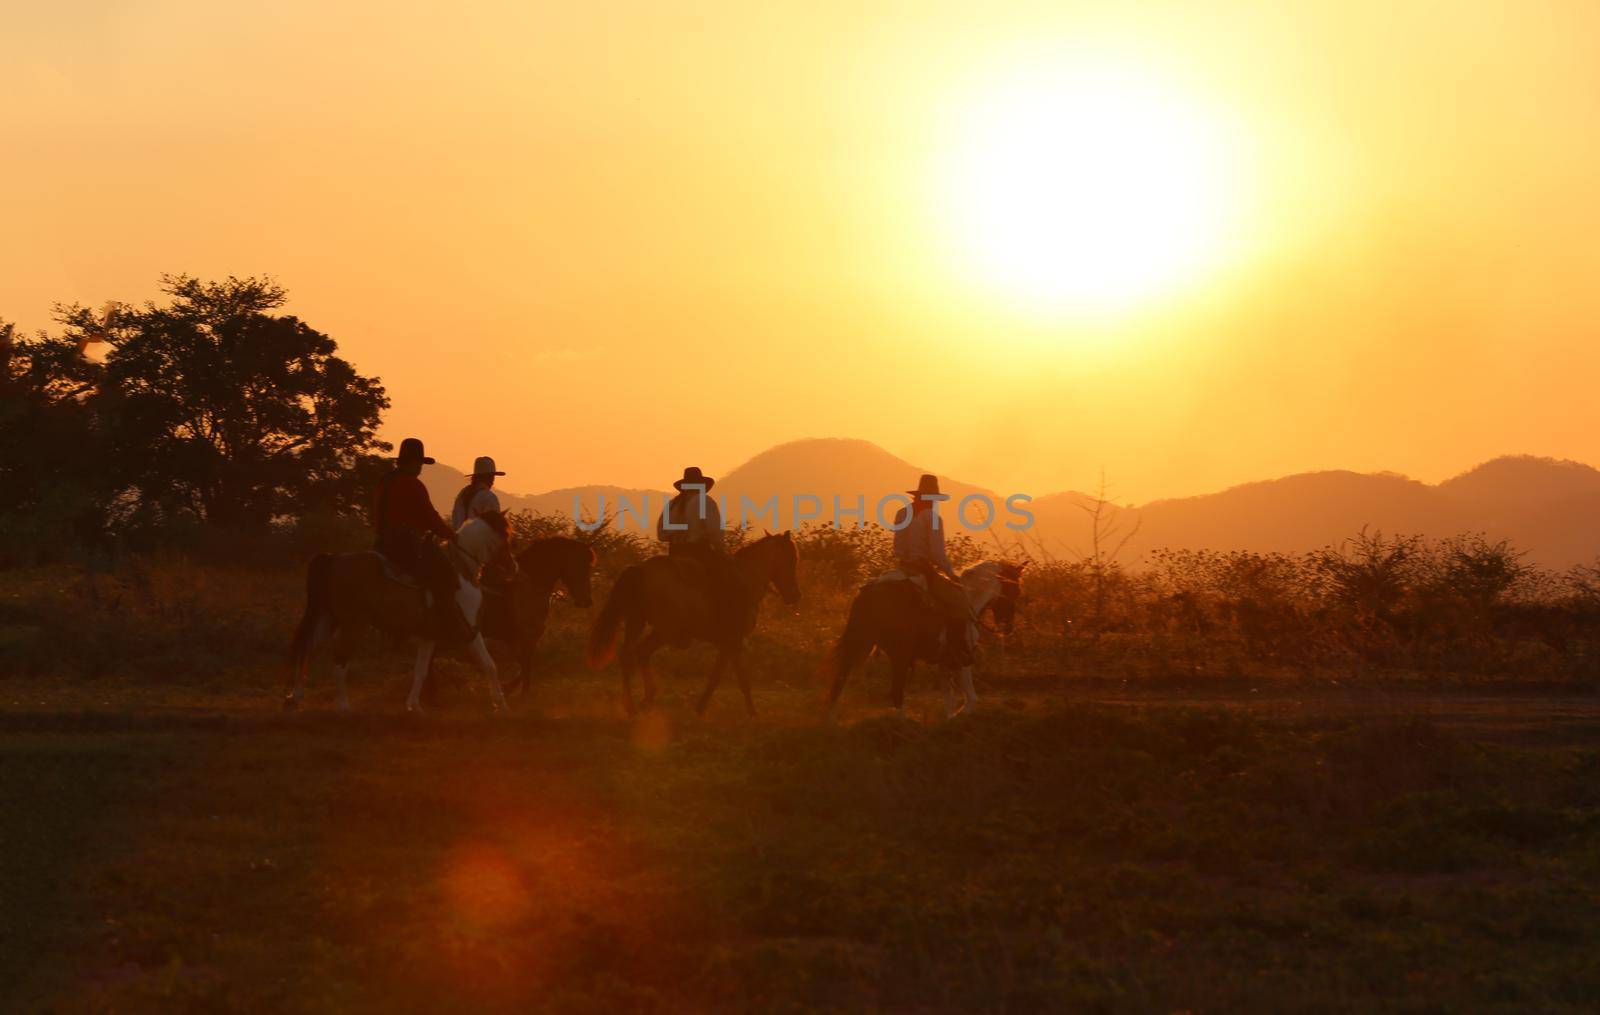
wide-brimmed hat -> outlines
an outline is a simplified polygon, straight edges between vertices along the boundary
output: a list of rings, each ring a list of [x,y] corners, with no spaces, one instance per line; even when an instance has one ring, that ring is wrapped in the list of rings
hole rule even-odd
[[[714,486],[715,480],[704,475],[699,467],[687,467],[684,471],[682,479],[673,483],[673,488],[681,491],[685,485],[691,485],[703,487],[703,491],[708,491]]]
[[[925,474],[920,477],[917,489],[906,491],[919,501],[925,499],[948,499],[948,495],[944,495],[940,491],[938,479],[934,474]]]
[[[496,476],[502,476],[506,474],[502,471],[497,471],[494,459],[488,456],[481,456],[475,459],[472,475],[477,476],[489,475]]]
[[[421,440],[416,438],[406,438],[401,442],[397,458],[398,462],[418,461],[422,464],[427,465],[435,464],[435,459],[424,454],[424,446]]]

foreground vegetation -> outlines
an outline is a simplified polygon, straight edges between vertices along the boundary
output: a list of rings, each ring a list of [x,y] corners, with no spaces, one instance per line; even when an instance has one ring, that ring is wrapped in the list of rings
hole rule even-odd
[[[356,715],[332,714],[325,677],[316,682],[309,715],[276,713],[284,638],[299,606],[300,576],[292,570],[141,556],[96,570],[59,566],[0,575],[0,1007],[67,1010],[374,1009],[729,1010],[1592,1010],[1600,1001],[1591,945],[1600,930],[1600,713],[1582,681],[1563,679],[1536,714],[1522,697],[1472,691],[1483,672],[1422,682],[1404,667],[1322,670],[1236,649],[1238,627],[1196,642],[1212,651],[1198,666],[1139,671],[1126,660],[1171,655],[1154,633],[1131,622],[1084,632],[1053,627],[1072,595],[1094,595],[1094,575],[1044,564],[1013,638],[987,648],[978,714],[940,722],[940,691],[925,674],[904,717],[888,713],[877,666],[848,690],[839,724],[820,723],[812,670],[870,556],[847,554],[826,535],[809,543],[800,611],[767,606],[752,648],[761,718],[748,722],[731,696],[696,723],[687,707],[710,656],[703,650],[663,654],[664,704],[634,723],[619,716],[615,674],[587,674],[579,662],[586,612],[558,603],[532,693],[496,722],[468,665],[443,662],[443,711],[423,721],[400,715],[410,652],[375,640],[353,675]],[[607,575],[642,548],[609,534],[601,538]],[[1122,575],[1135,606],[1160,603],[1157,578]]]
[[[473,704],[424,722],[388,715],[13,710],[0,719],[4,851],[0,853],[0,984],[9,984],[11,1007],[48,1003],[62,1010],[549,1008],[555,1010],[1335,1010],[1593,1010],[1600,997],[1591,944],[1600,932],[1600,750],[1544,737],[1514,742],[1449,731],[1422,719],[1263,718],[1238,712],[1013,702],[946,724],[875,714],[833,728],[809,720],[807,695],[768,693],[770,720],[690,723],[677,705],[637,723],[572,715],[488,721]]]

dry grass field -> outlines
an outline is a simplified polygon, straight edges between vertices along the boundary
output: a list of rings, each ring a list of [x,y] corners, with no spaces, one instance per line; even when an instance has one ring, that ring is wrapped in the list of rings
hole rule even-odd
[[[889,712],[880,662],[849,687],[837,723],[819,721],[812,667],[840,621],[845,591],[823,587],[792,614],[770,600],[752,647],[761,715],[751,720],[726,686],[703,721],[691,716],[709,651],[663,652],[666,699],[638,720],[621,716],[615,672],[587,673],[578,655],[587,613],[557,602],[534,687],[507,719],[487,716],[485,689],[465,662],[443,663],[440,708],[424,719],[402,714],[409,652],[375,643],[353,672],[354,713],[337,714],[322,666],[304,712],[277,711],[283,642],[297,606],[298,575],[157,561],[111,576],[60,568],[6,573],[0,597],[0,989],[6,1010],[109,1011],[324,1010],[891,1011],[1592,1010],[1599,1004],[1600,702],[1585,686],[1293,678],[1221,673],[1163,679],[1062,671],[1049,632],[1024,625],[1005,652],[987,651],[977,713],[946,722],[932,673],[916,681],[905,717]]]

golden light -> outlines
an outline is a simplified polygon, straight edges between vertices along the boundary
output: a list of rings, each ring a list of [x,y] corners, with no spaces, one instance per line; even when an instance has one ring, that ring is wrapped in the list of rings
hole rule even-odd
[[[1200,104],[1170,85],[1124,68],[1080,66],[1022,70],[977,89],[958,116],[941,199],[961,257],[986,286],[1031,309],[1094,314],[1120,311],[1191,284],[1224,259],[1236,221],[1239,182],[1227,130]]]

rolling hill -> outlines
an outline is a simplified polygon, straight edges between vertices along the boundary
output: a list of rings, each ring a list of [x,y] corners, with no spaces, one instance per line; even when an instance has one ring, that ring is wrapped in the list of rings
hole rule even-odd
[[[1391,473],[1313,472],[1245,484],[1213,493],[1113,508],[1117,540],[1130,535],[1120,559],[1131,562],[1159,547],[1298,552],[1341,541],[1363,528],[1438,536],[1469,532],[1510,539],[1534,562],[1561,569],[1600,557],[1600,471],[1582,463],[1521,455],[1497,458],[1439,484],[1428,484]],[[831,518],[834,497],[848,508],[864,497],[869,523],[880,497],[910,488],[925,469],[864,440],[825,438],[792,441],[766,450],[719,478],[714,492],[734,520],[743,497],[755,506],[748,521],[753,527],[792,527],[795,494],[812,494],[802,509],[819,508],[824,520]],[[1077,491],[1037,496],[1029,506],[1037,522],[1019,542],[1034,555],[1070,557],[1087,552],[1092,532],[1087,511],[1095,499]],[[656,512],[665,493],[610,486],[588,486],[528,495],[500,494],[508,509],[571,514],[574,496],[591,512],[604,494],[609,515],[622,495],[637,507],[647,494]],[[446,509],[465,479],[459,471],[440,464],[423,472],[436,504]],[[999,504],[1010,491],[988,491],[977,485],[941,475],[942,489],[958,499],[970,493],[987,493]],[[759,512],[774,495],[779,499],[777,517]]]

